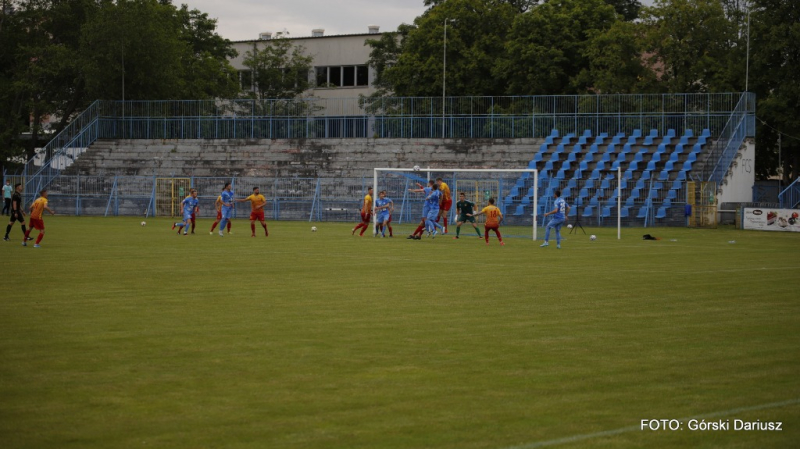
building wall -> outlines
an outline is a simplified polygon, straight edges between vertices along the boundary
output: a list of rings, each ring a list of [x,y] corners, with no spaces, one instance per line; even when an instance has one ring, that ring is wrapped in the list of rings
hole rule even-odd
[[[749,202],[753,201],[753,187],[755,183],[755,145],[753,139],[747,139],[742,146],[733,162],[726,178],[726,183],[721,187],[717,204],[730,203]]]
[[[301,46],[305,48],[304,53],[313,58],[312,67],[329,67],[366,65],[369,58],[370,47],[365,44],[368,39],[379,39],[381,34],[366,34],[340,35],[316,37],[289,38],[294,46]],[[313,88],[306,92],[306,95],[320,98],[355,98],[361,95],[370,95],[376,90],[372,85],[375,77],[374,70],[369,67],[369,86],[363,86],[326,88]],[[237,57],[231,59],[230,63],[238,70],[247,70],[243,63],[246,53],[256,48],[262,49],[269,45],[269,40],[235,41],[232,47],[239,53]],[[308,79],[314,84],[316,80],[316,73],[313,68]]]

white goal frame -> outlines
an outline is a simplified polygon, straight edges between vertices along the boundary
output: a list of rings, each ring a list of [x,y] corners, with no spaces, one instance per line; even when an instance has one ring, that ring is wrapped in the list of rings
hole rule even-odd
[[[537,241],[537,224],[538,196],[538,169],[463,169],[441,168],[429,168],[421,168],[417,170],[413,168],[374,168],[373,173],[373,211],[375,210],[377,198],[378,186],[378,178],[380,172],[402,172],[425,173],[449,173],[453,172],[458,173],[525,173],[523,172],[533,173],[534,189],[533,199],[532,230],[532,240]],[[377,233],[377,223],[373,218],[373,234]],[[502,198],[497,198],[498,203]]]

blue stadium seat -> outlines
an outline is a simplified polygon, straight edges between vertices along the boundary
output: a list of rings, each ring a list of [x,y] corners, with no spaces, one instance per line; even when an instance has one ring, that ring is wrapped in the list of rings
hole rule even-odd
[[[687,129],[689,128],[685,129],[684,134],[685,137],[689,137],[689,138],[693,137],[693,133],[692,129]]]
[[[660,219],[666,218],[666,212],[668,208],[663,206],[658,208],[656,213],[655,218]]]
[[[658,179],[660,181],[668,181],[669,179],[669,171],[665,166],[665,169],[660,172]]]
[[[667,192],[667,194],[666,198],[670,200],[673,200],[677,198],[677,190],[671,189]]]
[[[627,218],[629,215],[629,207],[622,207],[620,211],[620,217],[623,218]]]
[[[601,214],[601,218],[609,218],[611,215],[611,208],[609,207],[603,207],[602,210]]]
[[[627,207],[633,207],[636,198],[630,196],[624,201],[624,205]]]
[[[601,182],[600,188],[602,189],[606,189],[610,188],[610,181],[608,178],[604,178]]]
[[[585,217],[589,217],[593,216],[593,206],[586,206],[584,209],[582,216]]]
[[[642,180],[649,180],[651,177],[651,171],[649,170],[644,170],[641,174],[639,179]]]
[[[711,137],[711,134],[709,129],[703,129],[702,134],[701,132],[701,137],[707,137],[705,138]]]
[[[686,171],[684,170],[680,170],[678,173],[676,180],[677,181],[684,181],[687,179],[686,176]]]
[[[646,218],[649,208],[648,206],[642,206],[639,210],[638,215],[637,213],[637,218]]]
[[[601,178],[601,174],[599,169],[594,169],[591,173],[589,179],[594,180],[600,179]]]
[[[665,137],[669,137],[671,138],[676,136],[676,133],[674,129],[668,129],[666,134]]]
[[[574,177],[568,181],[567,186],[569,188],[576,188],[577,184],[577,179]]]

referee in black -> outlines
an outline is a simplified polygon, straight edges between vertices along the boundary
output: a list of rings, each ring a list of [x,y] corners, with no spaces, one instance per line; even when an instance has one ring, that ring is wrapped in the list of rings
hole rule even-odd
[[[26,233],[25,218],[25,214],[22,205],[22,198],[21,193],[23,184],[17,183],[11,198],[11,210],[10,221],[7,227],[4,239],[4,241],[9,241],[9,234],[13,225],[18,220],[21,224],[23,235]],[[28,240],[33,240],[29,236]]]

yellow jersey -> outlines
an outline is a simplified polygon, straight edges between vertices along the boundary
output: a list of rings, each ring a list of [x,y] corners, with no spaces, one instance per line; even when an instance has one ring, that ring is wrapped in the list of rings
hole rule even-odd
[[[220,194],[215,202],[215,206],[217,211],[221,211],[222,205],[222,198]]]
[[[499,225],[499,222],[502,218],[502,214],[499,208],[493,205],[489,205],[482,209],[482,213],[486,215],[486,219],[485,226],[495,226]]]
[[[266,198],[261,194],[252,194],[245,199],[251,201],[251,209],[252,211],[256,211],[258,207],[263,205],[266,204]]]
[[[443,202],[450,201],[451,199],[451,192],[448,185],[443,181],[442,181],[439,186],[439,190],[441,191],[442,196],[442,200]]]
[[[366,214],[372,210],[373,203],[373,199],[371,195],[367,194],[364,199],[364,204],[362,209],[362,213]]]
[[[32,205],[30,218],[41,220],[43,215],[44,208],[47,206],[48,202],[46,198],[41,197],[34,201]]]

